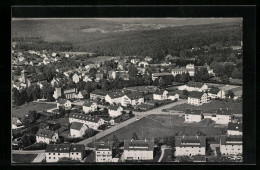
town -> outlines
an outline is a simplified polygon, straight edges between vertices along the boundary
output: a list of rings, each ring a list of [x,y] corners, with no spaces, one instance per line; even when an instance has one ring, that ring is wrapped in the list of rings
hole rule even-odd
[[[176,55],[167,54],[159,60],[155,57],[139,55],[129,56],[106,56],[93,52],[83,52],[25,49],[22,45],[24,39],[14,38],[12,44],[12,163],[83,163],[151,162],[243,162],[242,120],[243,116],[242,109],[242,72],[243,44],[241,39],[237,45],[213,46],[196,46],[182,50]],[[218,60],[211,58],[207,59],[187,56],[212,56],[224,51],[228,54],[227,58]]]

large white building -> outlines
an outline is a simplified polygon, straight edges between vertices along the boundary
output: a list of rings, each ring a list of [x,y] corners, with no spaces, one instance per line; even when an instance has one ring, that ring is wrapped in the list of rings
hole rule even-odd
[[[72,160],[77,160],[82,161],[84,157],[85,147],[84,145],[78,144],[49,144],[51,145],[47,145],[47,147],[45,151],[46,161],[48,163],[53,163],[57,162],[62,158],[68,158]]]
[[[88,101],[86,101],[83,105],[83,111],[86,113],[92,112],[97,110],[97,103]]]
[[[242,135],[243,131],[242,133],[242,123],[239,122],[235,123],[229,122],[228,124],[227,135]]]
[[[69,116],[69,123],[78,122],[78,123],[82,123],[86,125],[90,128],[97,130],[99,126],[104,124],[104,120],[102,118],[96,117],[91,117],[91,116],[79,113],[71,113]]]
[[[51,142],[56,142],[59,138],[58,133],[55,132],[51,130],[43,129],[39,129],[37,133],[36,134],[36,142],[39,143],[45,143],[49,144]]]
[[[188,84],[183,86],[179,86],[178,89],[180,90],[195,91],[203,92],[207,90],[208,88],[209,87],[205,84],[200,82],[189,81],[191,82],[188,82]]]
[[[208,97],[206,93],[202,92],[193,91],[189,93],[188,98],[188,104],[194,105],[197,106],[201,105],[205,103],[208,103],[209,99],[208,101]]]
[[[208,93],[208,96],[212,99],[221,98],[221,99],[225,98],[225,92],[222,90],[218,88],[211,88]]]
[[[235,155],[242,154],[243,144],[242,135],[235,135],[233,136],[229,135],[230,136],[225,135],[226,136],[221,136],[220,141],[220,151],[222,155]]]
[[[96,162],[112,162],[112,144],[114,144],[110,141],[108,142],[98,142],[95,144],[95,148]]]
[[[185,114],[185,122],[200,122],[202,119],[202,110],[198,110],[186,109]]]
[[[121,105],[122,98],[125,94],[122,92],[112,92],[108,94],[105,96],[105,101],[111,104],[116,103],[114,104],[119,104],[120,103]]]
[[[123,108],[120,106],[114,105],[110,105],[112,106],[109,106],[108,110],[109,116],[114,118],[115,117],[122,115]]]
[[[132,92],[132,93],[124,95],[121,99],[122,100],[121,103],[122,106],[127,106],[128,104],[134,106],[141,103],[144,103],[144,99],[143,95],[139,92]]]
[[[123,156],[125,161],[136,161],[149,160],[153,160],[154,142],[153,140],[124,140],[124,156]]]
[[[169,92],[165,90],[156,90],[153,94],[153,100],[167,100],[168,98],[168,94]]]
[[[231,120],[233,115],[230,109],[226,108],[221,108],[217,110],[216,117],[215,122],[216,120],[216,124],[229,124],[227,123],[231,122]]]
[[[190,156],[201,155],[205,155],[206,153],[206,141],[205,137],[201,136],[176,136],[175,139],[175,147],[176,151],[175,152],[175,156]]]
[[[69,100],[60,98],[57,102],[57,109],[59,109],[59,107],[62,107],[66,109],[70,109],[71,107],[71,102]]]
[[[81,137],[86,133],[84,132],[88,129],[87,125],[83,124],[84,123],[73,122],[70,127],[70,137],[72,137],[76,138]]]

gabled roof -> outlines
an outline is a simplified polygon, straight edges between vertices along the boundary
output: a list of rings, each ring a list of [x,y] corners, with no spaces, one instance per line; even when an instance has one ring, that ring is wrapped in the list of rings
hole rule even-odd
[[[71,118],[83,120],[85,121],[97,123],[101,118],[97,117],[92,117],[88,115],[79,113],[71,113],[69,116],[69,118]]]
[[[217,115],[231,115],[232,114],[230,109],[226,108],[221,108],[217,110]]]
[[[209,93],[214,94],[218,94],[220,90],[219,88],[211,88],[209,91]]]
[[[189,146],[196,147],[206,147],[206,141],[205,137],[201,136],[176,136],[175,139],[175,146],[178,147],[191,147]]]
[[[97,142],[95,145],[96,152],[98,150],[107,150],[112,151],[113,142],[111,141],[107,142]]]
[[[202,95],[206,93],[194,91],[191,91],[188,96],[188,97],[193,98],[201,99]]]
[[[132,100],[135,99],[143,98],[143,95],[139,92],[133,92],[129,94],[126,94],[126,96]]]
[[[202,110],[192,109],[186,109],[185,114],[199,115],[203,114],[202,113]]]
[[[64,104],[68,101],[70,100],[59,98],[60,99],[56,102],[63,105]]]
[[[81,129],[84,124],[83,123],[73,122],[70,127],[70,129],[81,130]]]
[[[51,130],[43,129],[39,129],[39,130],[36,134],[36,136],[47,138],[51,139],[55,132]]]
[[[155,77],[163,76],[172,75],[172,73],[171,73],[165,72],[167,73],[152,73],[152,76]]]
[[[168,95],[171,96],[176,96],[174,95],[178,94],[180,93],[177,91],[171,91],[173,92],[169,92]]]
[[[70,144],[51,144],[47,145],[45,152],[49,152],[62,153],[69,153],[70,151]]]
[[[238,131],[242,132],[242,123],[235,123],[229,122],[228,125],[228,130],[231,130]]]
[[[188,82],[187,86],[197,88],[201,88],[204,84],[205,83],[191,81],[189,82]]]
[[[64,90],[64,94],[75,93],[76,93],[76,90],[77,89],[74,88],[70,89]]]
[[[83,106],[90,107],[94,104],[97,104],[95,103],[90,101],[86,101],[83,105]]]
[[[70,151],[71,152],[81,152],[85,150],[85,146],[82,144],[71,144]]]
[[[152,140],[124,140],[124,150],[140,150],[153,151],[154,149],[154,141]]]
[[[95,90],[89,94],[102,95],[100,96],[105,96],[109,93],[108,92],[101,90],[97,89]]]
[[[123,92],[112,92],[107,95],[112,99],[119,98],[125,95]]]
[[[79,92],[83,95],[83,96],[88,94],[89,93],[85,90],[83,90]]]
[[[29,78],[30,82],[32,83],[40,81],[44,81],[47,80],[45,76],[43,74],[40,74],[33,76]]]
[[[153,93],[156,94],[161,95],[165,92],[163,91],[168,91],[166,90],[162,90],[158,89]]]
[[[12,117],[12,124],[17,124],[17,121],[20,121],[20,119],[16,117]]]
[[[221,137],[221,145],[241,145],[243,144],[242,135],[232,135],[226,136],[228,135],[224,135],[222,136]]]
[[[113,105],[115,106],[111,105],[109,106],[109,110],[112,110],[117,111],[120,107],[121,106]]]

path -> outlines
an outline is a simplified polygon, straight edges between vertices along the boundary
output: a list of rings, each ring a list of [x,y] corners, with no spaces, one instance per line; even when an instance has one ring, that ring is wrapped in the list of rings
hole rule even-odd
[[[165,149],[171,149],[165,145],[164,145],[162,146],[161,147],[161,152],[162,150],[161,155],[158,161],[159,162],[161,162],[162,158],[163,158]]]
[[[33,163],[41,163],[42,161],[43,160],[44,160],[46,155],[44,154],[46,153],[39,153],[36,157],[32,162]]]

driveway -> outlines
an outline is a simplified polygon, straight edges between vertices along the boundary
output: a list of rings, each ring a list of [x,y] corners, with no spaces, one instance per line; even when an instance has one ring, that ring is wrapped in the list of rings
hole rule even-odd
[[[158,161],[159,162],[161,162],[162,158],[163,158],[165,149],[169,149],[171,148],[166,146],[166,145],[162,145],[164,146],[161,146],[161,152],[162,150],[161,155]]]

